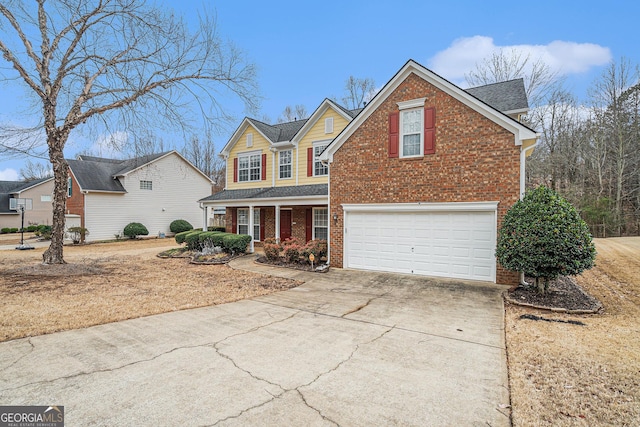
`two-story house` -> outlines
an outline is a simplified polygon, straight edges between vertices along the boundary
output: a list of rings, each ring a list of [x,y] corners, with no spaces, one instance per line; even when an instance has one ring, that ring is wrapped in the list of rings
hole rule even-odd
[[[524,191],[525,161],[535,145],[538,135],[519,120],[529,109],[523,80],[519,79],[467,89],[461,88],[413,61],[408,61],[362,110],[349,111],[326,99],[308,120],[272,125],[246,118],[221,152],[227,162],[227,182],[225,190],[199,201],[205,209],[226,206],[228,232],[252,234],[256,242],[266,237],[328,240],[330,265],[346,268],[384,271],[499,282],[509,284],[517,283],[518,275],[499,266],[495,257],[497,231],[504,215]]]
[[[246,117],[221,151],[227,166],[226,186],[224,190],[199,201],[205,210],[226,207],[226,226],[228,232],[253,235],[255,242],[260,242],[269,237],[285,240],[294,237],[303,242],[314,239],[328,239],[328,167],[319,161],[318,156],[355,116],[360,110],[349,110],[326,98],[308,119],[271,125]]]

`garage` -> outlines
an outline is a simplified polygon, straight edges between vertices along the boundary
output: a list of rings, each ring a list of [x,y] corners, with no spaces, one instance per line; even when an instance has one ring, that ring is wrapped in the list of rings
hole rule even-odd
[[[343,265],[348,268],[475,280],[495,282],[496,268],[495,255],[497,202],[481,203],[443,203],[372,205],[344,205],[345,219],[345,245]]]

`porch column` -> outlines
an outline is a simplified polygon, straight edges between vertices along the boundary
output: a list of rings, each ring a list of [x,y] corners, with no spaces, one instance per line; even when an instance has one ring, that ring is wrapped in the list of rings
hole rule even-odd
[[[275,238],[278,243],[280,240],[280,205],[275,205]]]
[[[249,226],[248,233],[251,237],[250,244],[250,253],[254,253],[254,240],[253,235],[254,225],[253,221],[254,213],[254,206],[250,204],[249,209]]]
[[[202,207],[203,213],[203,220],[202,231],[207,231],[208,229],[208,209],[209,209],[207,205],[203,205]]]

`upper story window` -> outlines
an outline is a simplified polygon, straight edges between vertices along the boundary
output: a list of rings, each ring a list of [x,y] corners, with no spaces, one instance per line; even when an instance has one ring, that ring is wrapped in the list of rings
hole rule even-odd
[[[146,180],[140,180],[140,189],[143,190],[152,190],[153,184],[152,186],[152,181]]]
[[[425,107],[426,98],[420,98],[407,101],[398,102],[399,111],[389,112],[389,157],[399,157],[403,158],[420,157],[435,153],[435,107]]]
[[[67,197],[72,197],[72,178],[70,177],[68,177],[68,180],[67,185],[68,185],[67,192]]]
[[[279,179],[287,179],[292,178],[292,150],[279,151]]]
[[[416,108],[418,109],[405,110],[400,112],[400,128],[401,132],[400,145],[400,156],[405,157],[420,156],[424,154],[422,149],[423,145],[423,108]]]
[[[324,142],[320,143],[313,143],[313,154],[314,160],[313,165],[313,176],[324,176],[328,174],[328,166],[323,164],[318,158],[319,156],[324,150],[328,144],[328,142]]]
[[[41,202],[51,202],[52,200],[52,196],[50,195],[41,195]]]
[[[334,132],[334,124],[333,117],[327,117],[329,118],[325,118],[325,134],[329,134]]]
[[[252,154],[238,155],[238,181],[243,182],[260,181],[262,176],[261,172],[262,162],[262,157],[260,153],[254,153]]]

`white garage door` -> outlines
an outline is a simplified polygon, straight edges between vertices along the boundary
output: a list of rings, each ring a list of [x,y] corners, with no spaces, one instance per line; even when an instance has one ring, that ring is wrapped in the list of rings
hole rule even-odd
[[[378,212],[356,212],[346,212],[345,245],[345,265],[349,268],[490,281],[495,281],[495,258],[496,226],[495,211],[478,211]]]

